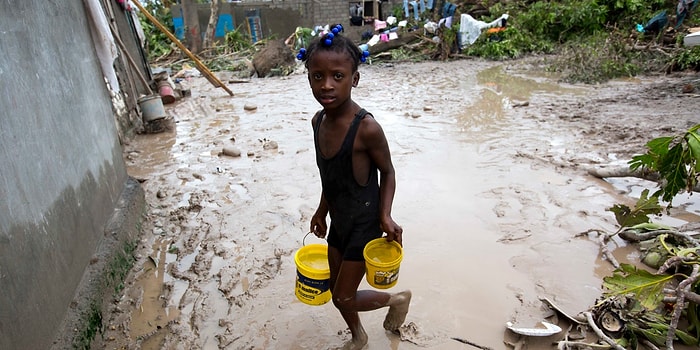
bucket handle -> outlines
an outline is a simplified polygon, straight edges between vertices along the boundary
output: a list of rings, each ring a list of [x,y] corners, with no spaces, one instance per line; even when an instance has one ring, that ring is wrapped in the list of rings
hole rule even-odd
[[[302,243],[304,247],[305,245],[305,240],[308,235],[312,233],[311,231],[310,231],[306,233],[303,238]],[[322,238],[320,239],[324,239],[324,240],[326,239]]]

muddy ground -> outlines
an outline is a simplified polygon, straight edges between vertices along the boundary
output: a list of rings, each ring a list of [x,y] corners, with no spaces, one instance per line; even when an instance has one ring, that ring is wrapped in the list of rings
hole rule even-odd
[[[614,216],[605,210],[617,202],[631,205],[642,188],[654,188],[651,182],[626,178],[604,181],[587,175],[588,168],[610,164],[623,164],[634,154],[644,152],[644,143],[655,137],[680,133],[700,122],[700,91],[683,93],[688,84],[700,89],[700,77],[695,73],[627,79],[594,86],[558,84],[555,76],[546,75],[536,61],[502,62],[463,60],[451,62],[405,63],[362,65],[360,83],[353,93],[353,98],[377,117],[388,137],[399,181],[393,211],[395,220],[404,227],[404,256],[397,285],[388,291],[413,290],[413,300],[403,337],[383,331],[384,309],[360,315],[370,338],[367,349],[463,349],[471,347],[450,338],[458,337],[492,349],[512,349],[506,342],[524,341],[524,348],[548,349],[565,334],[523,340],[504,327],[508,320],[522,327],[534,327],[544,319],[566,328],[566,320],[544,307],[540,298],[548,298],[572,316],[589,309],[601,294],[601,282],[612,270],[592,237],[578,235],[590,229],[616,230]],[[125,145],[124,156],[131,176],[141,180],[150,206],[134,268],[104,321],[105,333],[95,341],[95,349],[328,349],[342,344],[350,336],[332,303],[312,307],[294,297],[296,267],[292,255],[304,244],[324,242],[305,236],[321,190],[314,158],[310,119],[318,107],[310,92],[302,69],[294,75],[229,84],[233,97],[196,76],[182,82],[193,95],[166,107],[173,126],[163,133],[140,135]],[[678,209],[658,220],[674,225],[697,220],[700,210],[691,196],[679,196]],[[616,240],[609,247],[620,262],[637,262],[639,254],[636,248]],[[224,147],[240,150],[239,158],[221,154]]]

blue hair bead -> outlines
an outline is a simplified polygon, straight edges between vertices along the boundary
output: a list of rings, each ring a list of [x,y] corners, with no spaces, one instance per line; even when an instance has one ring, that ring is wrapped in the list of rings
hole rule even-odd
[[[336,27],[334,27],[331,32],[334,34],[337,34],[341,31]]]
[[[332,42],[332,40],[328,38],[327,37],[324,41],[324,44],[327,46],[331,46]]]
[[[369,51],[365,50],[363,51],[362,52],[362,56],[361,54],[360,60],[362,63],[366,62],[367,59],[370,55]]]
[[[296,56],[297,59],[300,60],[304,60],[307,52],[305,48],[301,48]]]

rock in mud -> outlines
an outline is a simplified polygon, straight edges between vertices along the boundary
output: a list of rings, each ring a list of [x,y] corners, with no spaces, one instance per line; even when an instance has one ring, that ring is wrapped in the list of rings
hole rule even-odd
[[[278,149],[278,143],[275,141],[268,141],[263,144],[263,149],[268,150],[274,149]]]
[[[240,157],[241,155],[241,150],[236,147],[232,146],[224,146],[222,150],[222,154],[226,156],[235,157]]]

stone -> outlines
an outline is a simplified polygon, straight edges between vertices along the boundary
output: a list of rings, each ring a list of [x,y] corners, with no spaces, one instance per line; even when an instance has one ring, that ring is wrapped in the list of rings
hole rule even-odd
[[[226,156],[235,157],[240,157],[241,155],[241,151],[237,147],[231,146],[224,146],[222,150],[222,154]]]

